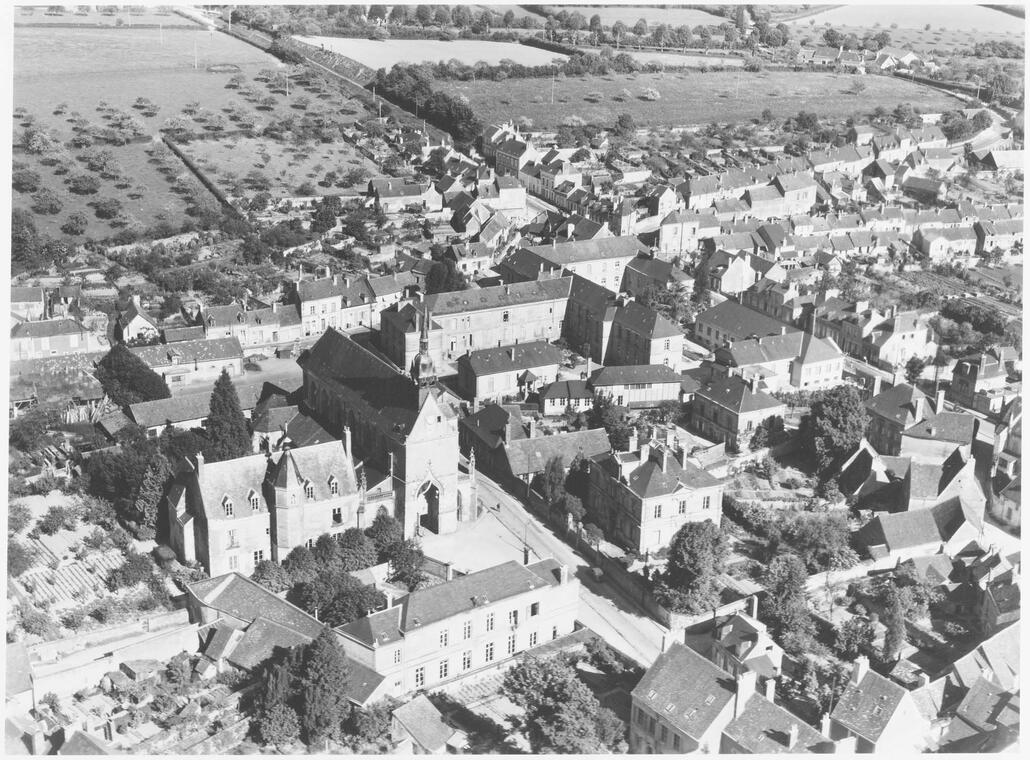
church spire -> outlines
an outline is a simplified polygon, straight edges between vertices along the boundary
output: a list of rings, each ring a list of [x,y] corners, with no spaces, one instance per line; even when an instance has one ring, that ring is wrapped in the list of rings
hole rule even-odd
[[[427,388],[435,384],[436,380],[435,366],[430,353],[429,340],[429,327],[431,319],[431,313],[427,305],[421,319],[419,346],[419,352],[414,358],[411,369],[411,376],[418,388]]]

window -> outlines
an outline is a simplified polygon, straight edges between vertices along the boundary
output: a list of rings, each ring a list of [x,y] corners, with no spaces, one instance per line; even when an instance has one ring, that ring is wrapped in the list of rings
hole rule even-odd
[[[672,745],[674,751],[679,751],[680,747],[680,736],[674,733],[672,739]]]
[[[466,671],[470,669],[472,664],[472,651],[465,651],[462,656],[462,669]]]
[[[305,495],[308,500],[314,500],[314,487],[312,483],[307,482],[304,487]]]
[[[654,506],[653,515],[655,519],[662,517],[662,505],[659,504]]]
[[[258,550],[253,553],[254,561],[255,565],[260,562],[264,560],[264,554],[263,550]]]
[[[333,523],[337,524],[342,523],[342,507],[337,507],[332,509],[332,515]]]
[[[536,602],[531,604],[530,609],[530,616],[537,616],[539,613],[539,604],[540,603]]]
[[[518,625],[518,610],[513,610],[508,613],[508,621],[509,625],[514,626]]]
[[[702,500],[702,509],[708,510],[710,507],[711,496],[704,496]]]
[[[463,628],[463,639],[467,640],[471,638],[472,632],[472,625],[471,621],[465,621]]]
[[[494,613],[489,613],[486,618],[486,631],[494,631]]]
[[[668,730],[666,726],[662,724],[660,732],[660,742],[665,743],[668,739]]]
[[[446,679],[448,676],[449,668],[449,664],[447,660],[444,660],[439,663],[439,679]]]
[[[223,498],[222,504],[223,512],[226,517],[230,517],[234,516],[234,506],[232,500],[227,496]]]
[[[400,648],[394,651],[394,656],[393,660],[394,664],[400,664],[402,657],[402,653]]]
[[[228,558],[228,565],[230,570],[237,570],[239,567],[239,559],[237,555],[230,555]]]
[[[492,662],[494,658],[494,646],[493,642],[491,642],[486,644],[485,649],[485,662]]]
[[[529,647],[533,647],[537,645],[538,641],[538,635],[535,631],[530,633],[529,638]]]
[[[509,322],[510,317],[510,313],[508,311],[504,311],[502,315],[502,321],[506,323]]]
[[[414,676],[415,684],[415,689],[422,688],[425,684],[425,666],[416,668]]]
[[[252,490],[249,496],[249,503],[252,510],[257,511],[260,505],[259,498],[256,492]]]
[[[338,482],[335,477],[331,477],[328,482],[331,495],[335,496],[339,494],[339,486]]]
[[[237,531],[233,529],[227,531],[227,540],[229,548],[238,547],[239,545]]]
[[[512,655],[516,652],[516,636],[517,635],[513,634],[508,637],[507,644],[507,654]]]
[[[449,635],[448,637],[448,631],[445,630],[440,632],[439,639],[441,648],[447,648],[448,644]]]
[[[685,514],[686,510],[686,504],[687,506],[686,500],[681,499],[678,503],[678,514]]]

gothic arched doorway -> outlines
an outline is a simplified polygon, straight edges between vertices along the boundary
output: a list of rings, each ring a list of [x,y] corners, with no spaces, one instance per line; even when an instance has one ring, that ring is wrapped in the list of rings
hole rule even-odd
[[[435,533],[439,532],[439,514],[440,490],[432,481],[428,481],[419,488],[417,501],[419,520],[419,533],[423,528]]]

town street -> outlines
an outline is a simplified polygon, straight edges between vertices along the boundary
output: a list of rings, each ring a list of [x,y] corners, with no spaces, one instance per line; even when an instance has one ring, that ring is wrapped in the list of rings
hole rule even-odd
[[[586,626],[592,629],[617,650],[646,666],[650,665],[662,650],[662,639],[670,632],[652,619],[626,594],[609,582],[594,580],[591,567],[585,559],[543,525],[515,498],[490,479],[477,472],[478,497],[486,508],[495,509],[500,503],[498,518],[520,542],[524,535],[526,542],[539,557],[552,557],[569,566],[581,582],[581,605],[578,619]]]

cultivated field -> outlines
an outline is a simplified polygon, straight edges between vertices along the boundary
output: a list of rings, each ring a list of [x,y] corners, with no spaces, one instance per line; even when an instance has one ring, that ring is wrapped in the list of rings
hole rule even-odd
[[[331,37],[312,37],[296,36],[296,40],[338,53],[372,69],[389,68],[399,63],[413,63],[446,61],[456,58],[469,65],[481,61],[492,64],[508,59],[524,65],[541,65],[549,63],[556,58],[567,58],[567,56],[520,44],[473,40],[388,40],[384,41]]]
[[[731,72],[642,74],[556,80],[554,105],[550,104],[550,80],[510,79],[500,87],[494,82],[442,82],[438,85],[446,91],[465,95],[478,116],[487,124],[522,116],[528,117],[538,129],[557,126],[570,116],[579,116],[589,123],[612,124],[620,113],[631,113],[639,126],[671,126],[744,121],[756,118],[767,108],[779,119],[795,114],[800,110],[815,111],[823,118],[835,118],[871,112],[878,104],[890,109],[905,101],[929,113],[956,107],[960,102],[941,92],[893,78],[871,76],[860,78],[867,88],[859,95],[851,94],[857,77],[841,74],[810,72],[764,71],[753,75]],[[661,99],[654,101],[642,99],[648,88],[658,89]],[[586,99],[593,93],[601,95],[596,103]]]
[[[699,25],[712,25],[717,26],[729,20],[697,9],[670,7],[619,5],[615,6],[564,6],[570,12],[577,11],[583,14],[588,20],[595,14],[600,16],[603,25],[609,26],[619,21],[631,28],[642,17],[651,27],[663,24],[674,26],[688,25],[692,27]],[[555,10],[560,9],[555,5]]]
[[[924,6],[898,5],[840,6],[787,22],[800,39],[809,35],[814,39],[821,35],[821,31],[827,24],[843,33],[856,33],[860,38],[871,29],[882,29],[891,33],[892,45],[926,51],[934,49],[944,51],[958,47],[971,47],[975,42],[998,41],[1022,41],[1025,37],[1023,21],[1016,17],[987,7],[974,5],[946,5]]]
[[[83,155],[83,149],[68,146],[73,135],[109,125],[113,112],[126,112],[139,121],[143,136],[156,136],[167,119],[181,117],[195,131],[209,131],[220,119],[225,129],[237,128],[228,112],[247,114],[259,125],[286,113],[298,116],[325,108],[336,119],[354,118],[363,112],[359,104],[343,102],[337,92],[315,96],[298,86],[291,89],[289,98],[266,81],[254,81],[261,71],[283,69],[277,60],[240,41],[204,30],[166,29],[41,28],[19,27],[15,29],[14,106],[20,111],[12,126],[16,142],[32,118],[66,146],[73,158]],[[103,196],[121,199],[124,213],[148,228],[164,220],[176,228],[185,220],[186,203],[170,190],[170,181],[187,168],[162,173],[147,153],[148,144],[135,143],[119,146],[97,143],[95,147],[110,151],[133,187],[144,191],[131,193],[105,178],[97,194],[79,195],[67,191],[65,165],[43,166],[38,157],[16,152],[14,157],[42,175],[44,186],[56,192],[65,205],[57,214],[36,214],[36,223],[41,233],[56,234],[71,213],[82,211],[90,221],[82,237],[105,238],[115,233],[109,220],[98,219],[87,204]],[[15,193],[15,206],[29,208],[33,203],[27,194]],[[138,98],[148,99],[156,109],[151,112],[134,107]],[[203,122],[188,117],[184,110],[196,103]],[[237,73],[246,80],[242,89],[231,88],[230,81]],[[83,172],[75,163],[70,174]],[[302,96],[311,102],[301,110]]]
[[[641,51],[627,50],[633,58],[644,64],[657,62],[667,67],[675,67],[686,66],[699,68],[703,66],[710,67],[721,66],[727,68],[742,68],[745,62],[743,58],[728,56],[715,57],[665,52]]]
[[[123,27],[128,28],[141,25],[194,26],[193,22],[173,12],[170,6],[155,6],[149,7],[139,6],[138,10],[131,13],[124,9],[128,6],[103,6],[119,9],[115,12],[99,12],[96,6],[75,6],[84,10],[62,10],[58,12],[48,12],[51,7],[61,9],[63,6],[20,6],[15,9],[13,18],[15,25],[81,25],[91,27]]]
[[[229,196],[254,195],[250,189],[241,190],[240,184],[246,185],[246,176],[252,172],[258,172],[272,182],[268,192],[273,198],[308,194],[299,192],[300,185],[311,183],[314,195],[341,194],[341,188],[332,182],[320,185],[328,172],[334,172],[340,177],[354,170],[364,170],[366,177],[378,175],[379,171],[374,163],[361,155],[347,142],[292,144],[242,136],[234,136],[218,140],[201,140],[183,144],[183,149],[214,183]]]

